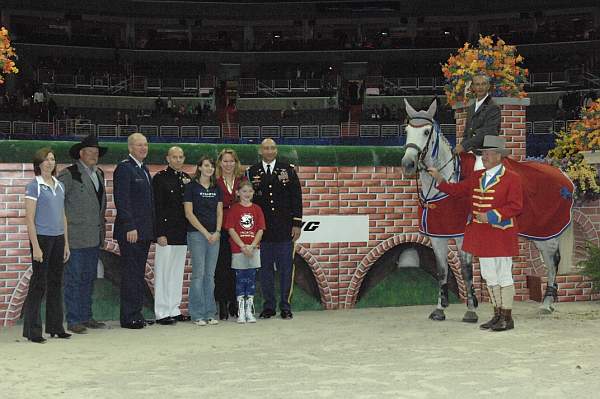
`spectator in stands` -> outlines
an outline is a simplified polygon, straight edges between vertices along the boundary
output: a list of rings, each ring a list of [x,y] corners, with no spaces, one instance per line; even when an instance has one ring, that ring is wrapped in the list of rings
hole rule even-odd
[[[390,110],[388,106],[384,103],[381,106],[380,112],[381,118],[382,120],[386,121],[390,120]]]
[[[121,111],[117,111],[115,120],[115,124],[120,125],[124,122],[123,121]]]
[[[96,278],[100,249],[104,246],[105,228],[105,215],[107,199],[104,180],[104,172],[97,167],[98,161],[106,152],[108,148],[99,146],[97,139],[92,134],[70,148],[69,154],[76,162],[60,172],[58,178],[65,186],[65,210],[69,235],[69,246],[71,250],[71,256],[65,272],[64,297],[67,312],[66,316],[68,329],[74,333],[81,334],[86,333],[88,328],[94,329],[104,328],[105,324],[96,321],[92,316],[92,299],[94,283]]]
[[[186,227],[186,220],[183,205],[183,199],[185,187],[191,180],[190,176],[183,171],[185,159],[184,152],[180,147],[174,146],[169,149],[166,158],[168,164],[167,168],[159,172],[154,176],[152,184],[154,193],[157,242],[155,256],[155,314],[158,324],[165,325],[171,325],[178,321],[188,321],[190,317],[182,315],[179,309],[182,297],[182,287],[187,250]]]
[[[42,335],[42,321],[40,315],[42,298],[46,295],[46,333],[63,338],[69,338],[70,334],[64,332],[63,319],[63,304],[62,287],[64,263],[68,261],[70,254],[64,205],[65,192],[64,185],[55,178],[56,164],[54,153],[48,148],[42,148],[35,153],[33,159],[34,172],[36,177],[25,187],[25,216],[30,243],[32,263],[32,273],[28,292],[23,311],[24,320],[23,327],[23,336],[33,343],[45,343],[46,339]]]
[[[474,103],[467,108],[467,115],[462,142],[456,145],[454,152],[458,154],[464,151],[473,151],[478,148],[482,147],[485,135],[499,135],[500,130],[501,116],[500,108],[493,102],[490,92],[490,81],[488,76],[484,74],[480,74],[473,77],[472,82],[473,91],[476,97]],[[476,159],[475,170],[480,170],[484,168],[481,157],[477,154]],[[467,85],[465,91],[469,90],[471,85]]]
[[[44,102],[44,95],[41,89],[38,88],[35,92],[33,98],[34,105],[35,104],[40,104]]]
[[[398,121],[399,119],[399,111],[398,107],[396,103],[393,103],[391,107],[390,114],[390,119],[394,121]]]
[[[131,120],[129,114],[130,113],[124,113],[123,118],[123,124],[125,125],[129,125],[131,124]]]
[[[155,101],[155,114],[160,115],[164,113],[164,109],[165,105],[164,102],[160,96],[160,94]]]
[[[113,191],[115,206],[117,212],[114,227],[114,237],[118,242],[121,254],[121,298],[120,323],[122,328],[135,329],[145,328],[145,321],[142,312],[145,284],[144,279],[145,267],[151,242],[155,238],[154,223],[154,204],[149,170],[143,162],[148,153],[148,145],[146,137],[139,133],[134,133],[128,137],[129,157],[118,164],[114,172]]]
[[[234,272],[231,268],[231,250],[228,231],[224,229],[221,234],[220,248],[215,273],[215,299],[218,303],[219,307],[219,319],[224,320],[237,314],[237,305],[235,291],[235,276]],[[221,151],[217,159],[216,169],[217,185],[221,190],[223,201],[223,221],[226,220],[230,207],[237,201],[236,193],[243,178],[241,164],[235,151],[231,149],[227,148]]]
[[[171,97],[169,96],[167,100],[167,112],[171,115],[173,115],[175,112],[175,104]]]
[[[201,102],[198,102],[196,105],[194,111],[195,109],[194,115],[195,113],[195,120],[197,123],[201,121],[202,119],[202,113],[203,111]]]

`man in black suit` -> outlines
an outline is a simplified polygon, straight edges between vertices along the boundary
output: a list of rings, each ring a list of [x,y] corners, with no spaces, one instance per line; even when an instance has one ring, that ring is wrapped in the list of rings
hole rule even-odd
[[[247,172],[247,177],[253,185],[255,193],[253,200],[263,211],[265,217],[266,227],[260,246],[261,268],[259,274],[264,303],[260,318],[269,318],[274,316],[276,307],[274,283],[274,265],[276,265],[280,278],[281,295],[279,304],[282,318],[289,319],[293,317],[290,303],[293,280],[293,247],[301,232],[302,216],[302,202],[300,182],[293,166],[276,160],[277,154],[277,147],[273,139],[267,138],[261,143],[260,150],[262,161],[250,167]]]
[[[151,177],[147,167],[143,163],[148,153],[148,142],[143,134],[135,133],[128,137],[129,157],[119,163],[114,171],[113,194],[117,214],[114,226],[114,237],[118,242],[121,255],[121,297],[120,318],[121,328],[140,329],[146,325],[142,312],[145,287],[145,268],[150,244],[155,237],[154,228],[154,208]]]
[[[484,137],[487,135],[499,135],[501,123],[501,114],[500,109],[493,101],[489,92],[490,88],[489,76],[483,74],[474,76],[471,85],[476,98],[473,104],[468,107],[467,112],[467,117],[462,142],[456,145],[454,153],[459,154],[464,151],[472,151],[483,146]],[[475,170],[484,169],[479,155],[475,166]]]

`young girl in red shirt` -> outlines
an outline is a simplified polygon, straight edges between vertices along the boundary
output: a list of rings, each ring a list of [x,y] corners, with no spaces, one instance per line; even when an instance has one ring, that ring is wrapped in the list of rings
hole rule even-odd
[[[256,322],[253,299],[256,291],[256,279],[257,269],[261,266],[259,244],[265,229],[265,221],[263,213],[260,207],[252,203],[254,192],[252,184],[247,181],[241,181],[237,193],[240,201],[230,207],[224,227],[229,231],[232,256],[231,267],[235,270],[236,284],[236,293],[238,304],[238,323],[252,323]]]

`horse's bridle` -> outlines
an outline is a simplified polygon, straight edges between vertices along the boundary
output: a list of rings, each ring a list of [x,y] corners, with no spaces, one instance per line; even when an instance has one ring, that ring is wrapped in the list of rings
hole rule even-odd
[[[408,119],[408,125],[415,127],[421,127],[425,125],[415,126],[410,123],[412,119],[418,119],[427,121],[432,127],[432,131],[429,135],[425,145],[422,150],[416,143],[409,143],[405,144],[405,148],[412,148],[417,151],[416,174],[415,172],[416,187],[418,195],[418,199],[419,205],[423,208],[427,207],[428,196],[432,189],[434,184],[433,181],[423,199],[419,187],[419,174],[420,170],[426,170],[429,168],[425,163],[425,159],[433,136],[435,132],[436,123],[433,119],[421,116],[418,117]],[[442,171],[445,167],[456,159],[456,154],[453,154],[451,158],[437,170]]]
[[[428,138],[425,145],[422,150],[417,144],[413,143],[407,143],[404,148],[413,148],[417,153],[417,160],[416,171],[418,175],[420,165],[424,166],[423,170],[428,168],[424,161],[427,154],[428,150],[433,134],[429,134]],[[425,117],[420,117],[416,118],[408,118],[408,125],[416,128],[424,126],[416,126],[411,124],[411,120],[416,119],[424,120],[430,123],[432,127],[432,130],[435,125],[435,121],[429,118]]]

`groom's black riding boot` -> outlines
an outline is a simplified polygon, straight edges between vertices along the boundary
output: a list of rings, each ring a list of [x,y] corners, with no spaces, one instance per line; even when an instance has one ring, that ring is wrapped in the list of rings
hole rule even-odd
[[[488,321],[487,322],[480,325],[480,329],[485,330],[492,328],[492,326],[498,322],[500,318],[501,313],[501,309],[497,307],[494,307],[494,316]]]
[[[509,330],[514,328],[514,322],[511,314],[513,309],[502,309],[499,321],[493,325],[492,325],[491,329],[494,331],[504,331]]]

